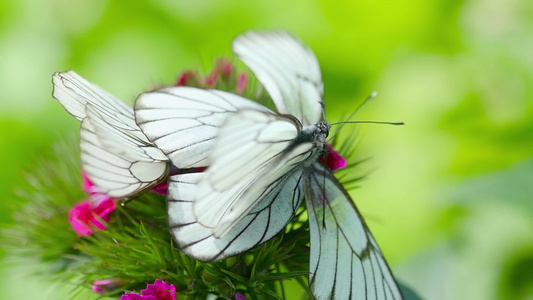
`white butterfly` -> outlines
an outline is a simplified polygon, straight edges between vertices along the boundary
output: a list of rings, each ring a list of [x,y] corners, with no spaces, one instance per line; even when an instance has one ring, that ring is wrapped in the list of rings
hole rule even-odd
[[[53,74],[53,82],[54,86],[53,97],[59,101],[68,112],[81,122],[80,137],[80,145],[82,165],[90,180],[104,193],[116,198],[128,197],[155,186],[162,182],[167,178],[170,167],[170,163],[167,157],[148,140],[135,123],[133,109],[99,87],[89,82],[73,71]]]
[[[402,299],[401,293],[380,250],[348,194],[330,171],[317,160],[324,153],[329,127],[323,120],[323,87],[319,65],[312,51],[291,35],[281,32],[248,32],[237,37],[233,43],[233,51],[255,74],[272,98],[280,114],[274,113],[254,102],[226,92],[188,88],[173,88],[141,95],[135,105],[136,121],[147,137],[167,155],[178,168],[183,169],[209,166],[204,173],[192,172],[171,176],[169,180],[168,205],[169,228],[182,251],[195,258],[204,261],[217,261],[250,249],[268,240],[285,228],[305,197],[309,217],[311,236],[311,249],[309,285],[316,299]]]

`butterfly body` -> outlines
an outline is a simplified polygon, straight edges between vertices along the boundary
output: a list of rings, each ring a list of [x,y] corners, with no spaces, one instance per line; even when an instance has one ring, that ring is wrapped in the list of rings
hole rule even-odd
[[[295,144],[310,142],[314,143],[319,150],[325,151],[325,147],[326,139],[329,134],[330,125],[324,122],[306,126],[301,130],[301,131],[298,137],[292,142]]]

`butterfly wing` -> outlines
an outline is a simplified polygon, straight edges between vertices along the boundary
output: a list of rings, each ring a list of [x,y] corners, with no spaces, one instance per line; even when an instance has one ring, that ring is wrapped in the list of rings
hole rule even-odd
[[[403,299],[399,289],[387,264],[378,246],[348,194],[332,174],[323,165],[316,163],[306,172],[305,193],[306,203],[309,219],[311,238],[310,244],[311,250],[309,284],[312,292],[316,299]]]
[[[120,127],[113,125],[110,120],[88,104],[86,108],[86,116],[83,120],[80,132],[80,139],[81,157],[83,168],[93,183],[104,193],[117,198],[127,197],[152,187],[164,181],[168,173],[169,164],[165,156],[156,148],[150,144],[141,142],[137,137],[125,133]]]
[[[301,178],[302,174],[301,170],[297,170],[281,184],[274,186],[253,209],[248,212],[242,219],[221,238],[215,237],[213,229],[202,225],[197,220],[194,214],[194,201],[197,190],[197,184],[203,174],[199,173],[193,173],[171,176],[169,180],[169,192],[167,196],[169,230],[177,242],[180,249],[189,256],[202,261],[211,262],[218,261],[243,252],[264,243],[285,228],[302,202]]]
[[[151,144],[135,123],[133,109],[97,86],[89,82],[73,71],[58,73],[53,75],[54,90],[53,95],[64,107],[69,113],[82,122],[80,133],[80,142],[82,165],[91,181],[103,192],[113,197],[121,198],[133,195],[158,184],[166,178],[169,167],[169,162],[165,155]]]
[[[270,111],[266,108],[255,102],[233,94],[216,90],[206,90],[190,87],[170,87],[142,94],[138,98],[135,104],[135,115],[137,123],[148,138],[152,142],[168,156],[176,167],[182,169],[201,167],[207,166],[207,154],[210,150],[219,129],[226,118],[240,109],[253,109],[263,111]]]
[[[301,121],[303,125],[311,125],[319,122],[323,116],[323,84],[319,65],[314,53],[297,38],[285,32],[259,32],[249,31],[235,38],[232,45],[233,52],[251,69],[270,95],[276,106],[279,113],[292,115]]]
[[[306,161],[317,155],[317,142],[309,141],[299,141],[301,126],[295,118],[253,110],[242,110],[229,117],[220,130],[212,150],[209,155],[209,166],[198,183],[197,191],[194,204],[194,214],[200,224],[207,227],[212,228],[216,237],[221,237],[234,226],[277,185],[282,185],[288,176],[297,169]]]
[[[104,90],[96,85],[91,83],[72,70],[65,72],[59,72],[54,74],[52,79],[53,83],[53,97],[59,101],[68,112],[80,121],[85,118],[86,114],[85,107],[89,102],[96,110],[113,112],[115,114],[120,114],[132,120],[133,120],[133,109]]]
[[[205,261],[216,261],[243,252],[268,240],[284,228],[296,212],[302,200],[302,163],[309,160],[315,153],[316,147],[313,142],[297,141],[301,126],[295,118],[254,110],[242,110],[229,116],[220,129],[208,158],[209,166],[205,172],[175,175],[170,178],[168,200],[169,226],[171,232],[183,251],[194,258]]]

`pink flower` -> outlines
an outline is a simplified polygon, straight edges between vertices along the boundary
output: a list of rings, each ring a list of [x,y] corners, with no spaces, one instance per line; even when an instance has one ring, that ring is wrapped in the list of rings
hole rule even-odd
[[[167,195],[168,185],[167,181],[156,186],[152,189],[152,191],[161,195],[165,196]]]
[[[82,176],[83,180],[82,185],[82,189],[90,196],[90,200],[95,204],[99,204],[110,199],[115,200],[109,196],[101,192],[99,188],[92,183],[87,174],[85,171],[82,171]]]
[[[111,278],[113,279],[108,279],[96,281],[93,283],[92,290],[97,293],[103,294],[114,290],[123,285],[124,281],[121,279],[115,278]]]
[[[339,153],[335,151],[331,145],[327,144],[327,154],[325,159],[322,155],[320,158],[319,158],[321,162],[326,164],[326,165],[331,171],[335,171],[346,167],[346,161]]]
[[[158,299],[154,296],[142,296],[138,294],[134,293],[127,293],[123,295],[122,295],[120,299],[121,300],[156,300]]]
[[[212,87],[214,86],[218,79],[220,74],[220,71],[217,69],[216,69],[207,77],[206,82],[207,86]]]
[[[170,285],[159,279],[158,279],[152,284],[148,284],[146,289],[141,290],[141,295],[134,293],[127,293],[121,296],[120,300],[176,300],[176,289],[174,285]]]
[[[116,207],[115,200],[109,196],[100,192],[100,190],[93,184],[84,171],[82,173],[82,189],[90,196],[88,200],[85,200],[78,203],[69,211],[69,221],[74,231],[78,232],[78,236],[89,235],[95,232],[96,229],[102,230],[106,229],[104,223],[109,221],[109,215]]]
[[[236,91],[238,94],[242,94],[246,87],[247,83],[247,77],[246,73],[241,73],[238,79],[236,90]]]
[[[244,295],[240,293],[236,293],[235,296],[235,300],[248,300]]]
[[[226,78],[229,77],[233,69],[232,63],[229,61],[224,59],[220,59],[217,63],[217,67],[216,68],[220,70],[222,72],[222,76]]]
[[[221,59],[217,61],[216,65],[209,76],[206,79],[206,83],[208,87],[212,87],[216,84],[220,77],[221,77],[226,80],[230,78],[230,75],[233,70],[233,67],[231,62],[227,60],[223,59]]]
[[[69,221],[73,229],[77,232],[79,236],[92,234],[97,229],[102,230],[106,229],[104,223],[109,221],[109,215],[116,207],[115,203],[111,197],[102,201],[98,204],[87,200],[85,200],[75,205],[69,212]]]
[[[193,71],[184,71],[179,77],[175,84],[175,86],[187,86],[191,84],[192,82],[197,80],[196,75],[197,74]]]
[[[90,195],[92,195],[98,193],[99,193],[99,189],[96,187],[88,177],[87,173],[84,171],[82,171],[82,189]]]

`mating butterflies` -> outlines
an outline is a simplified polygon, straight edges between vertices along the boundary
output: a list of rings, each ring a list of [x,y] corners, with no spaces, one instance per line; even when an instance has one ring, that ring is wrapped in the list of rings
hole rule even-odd
[[[109,193],[129,195],[152,186],[168,175],[169,161],[181,171],[170,176],[167,196],[169,229],[182,251],[198,260],[214,262],[245,251],[265,242],[284,229],[305,199],[310,225],[310,288],[316,299],[402,299],[402,295],[378,246],[348,194],[326,166],[319,162],[319,157],[324,154],[330,126],[324,121],[322,80],[318,62],[312,51],[296,38],[283,32],[247,32],[233,40],[233,51],[254,73],[271,97],[278,111],[274,112],[255,102],[227,92],[186,87],[171,87],[141,94],[135,104],[134,111],[116,103],[116,99],[71,72],[54,74],[54,96],[76,117],[82,121],[82,153],[90,158],[83,159],[84,167],[91,168],[90,178],[102,178],[96,185],[102,185]],[[117,182],[132,183],[132,188],[115,188]],[[196,171],[207,166],[204,172]]]
[[[182,251],[195,258],[204,261],[217,261],[250,249],[268,240],[285,228],[304,199],[308,210],[311,235],[311,250],[309,283],[314,296],[318,299],[402,299],[401,293],[376,243],[349,196],[331,172],[317,160],[325,150],[329,126],[323,119],[323,86],[318,62],[312,51],[291,35],[280,32],[263,33],[249,32],[237,37],[233,43],[233,51],[251,69],[270,95],[279,113],[274,113],[256,103],[226,92],[188,88],[174,88],[142,94],[135,103],[135,115],[137,123],[148,138],[169,157],[178,168],[209,166],[205,172],[173,175],[169,178],[168,207],[169,228]]]

